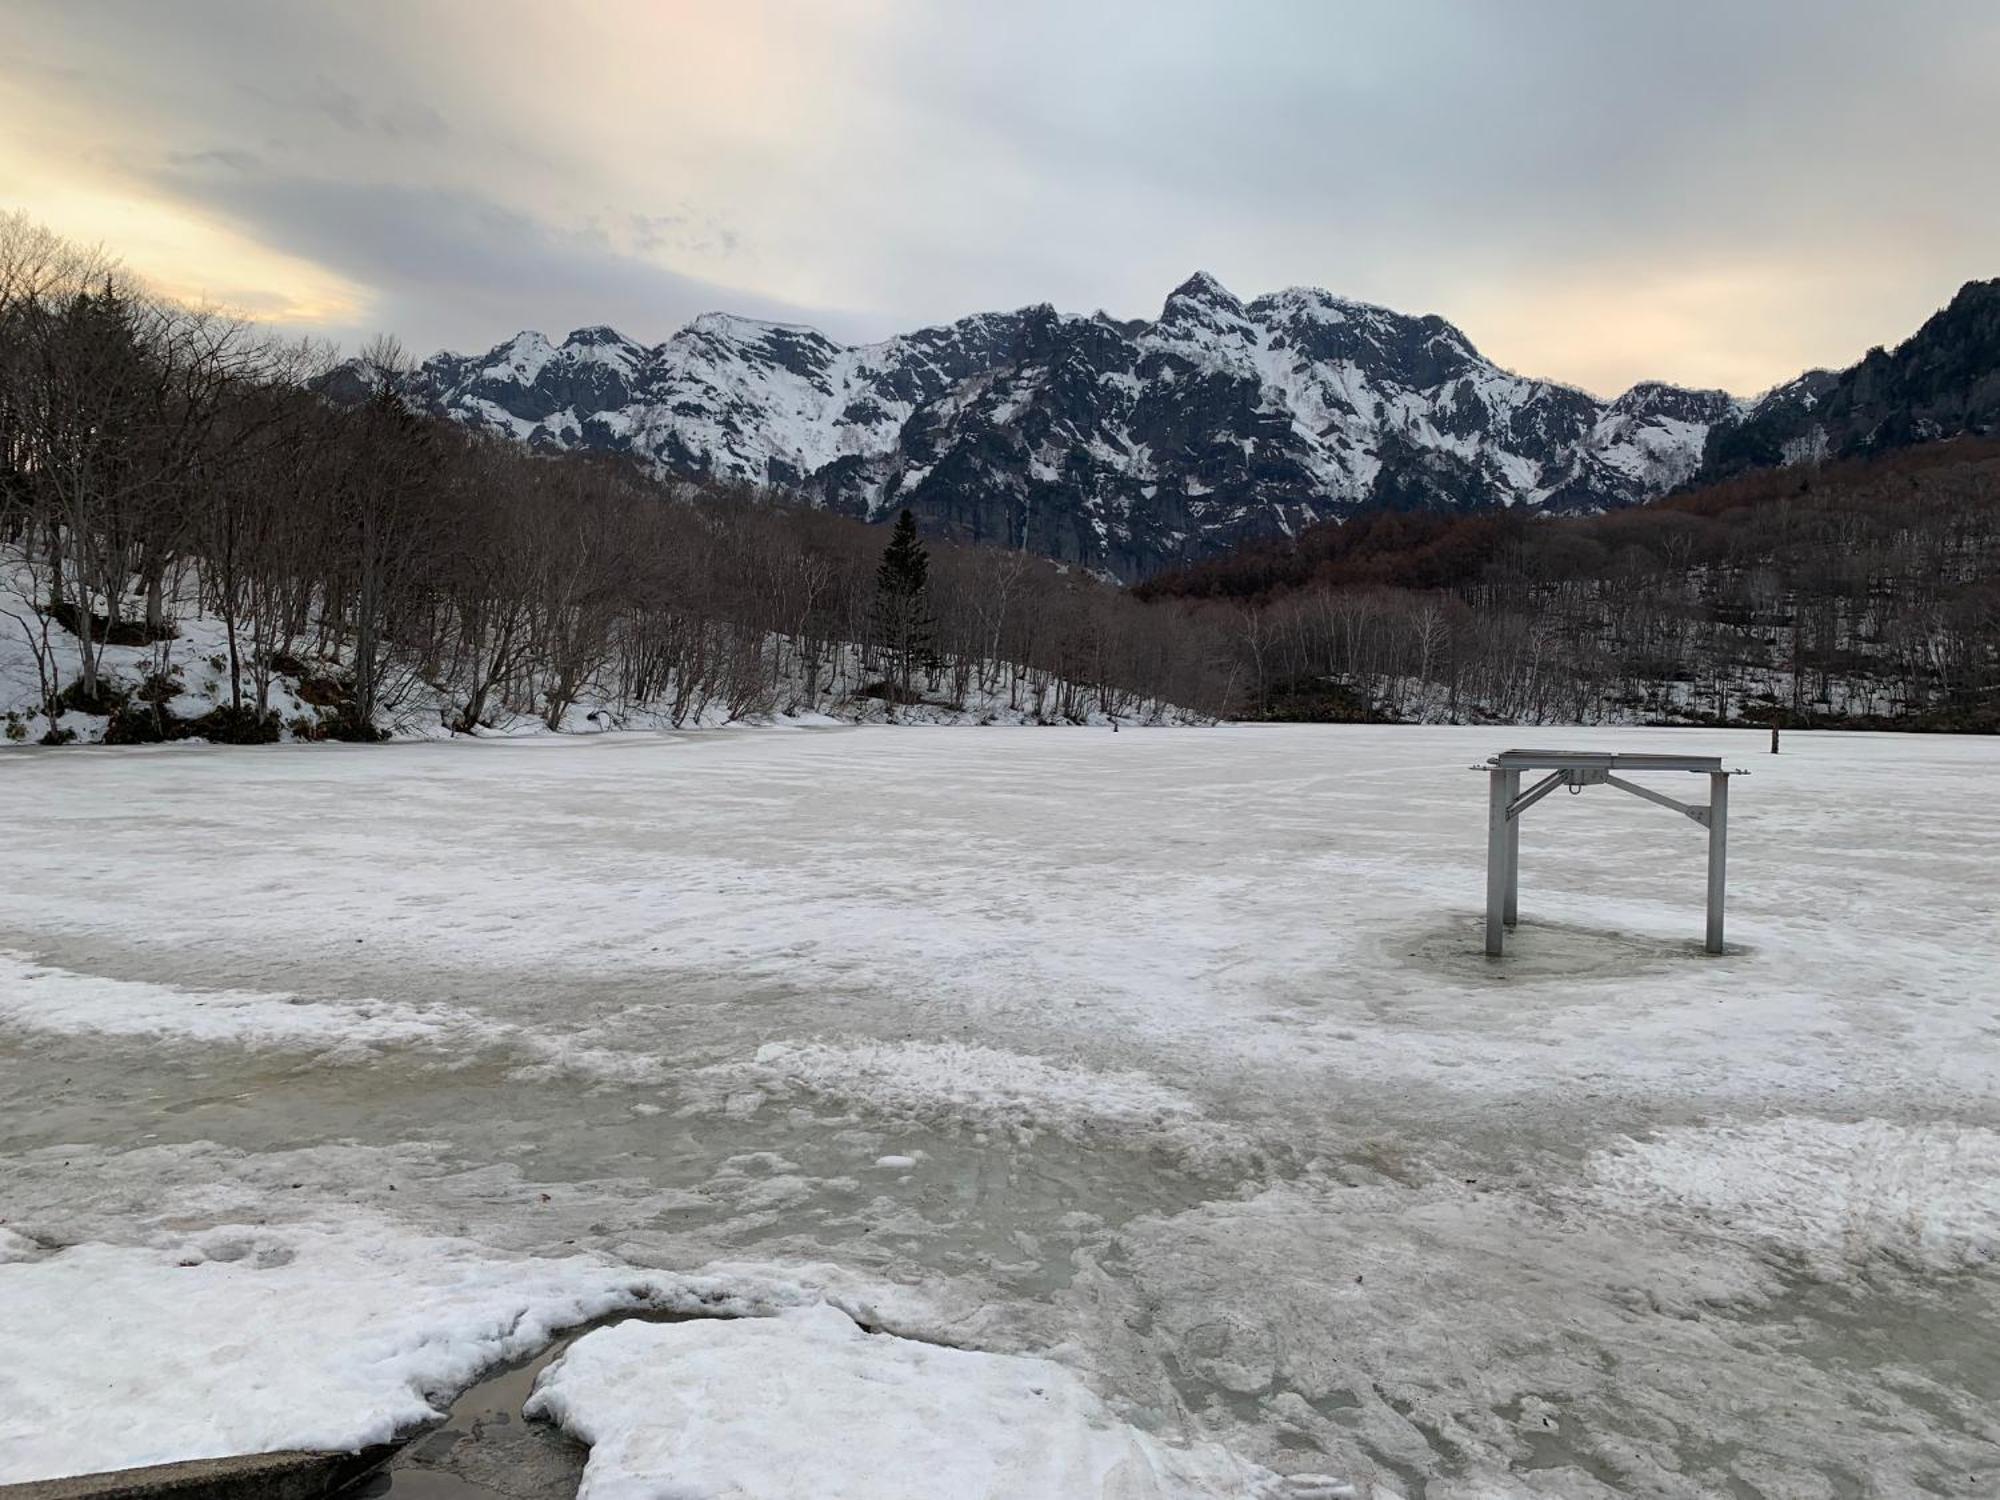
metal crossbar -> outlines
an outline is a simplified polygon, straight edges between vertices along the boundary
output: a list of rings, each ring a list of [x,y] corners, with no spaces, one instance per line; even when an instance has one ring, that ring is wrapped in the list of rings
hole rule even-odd
[[[1653,790],[1607,773],[1605,783],[1625,791],[1633,795],[1681,813],[1706,827],[1709,820],[1709,808],[1685,803]]]
[[[1490,758],[1487,764],[1505,769],[1567,769],[1681,771],[1712,773],[1722,769],[1720,757],[1672,755],[1649,753],[1529,750],[1516,749],[1503,752]]]
[[[1521,814],[1559,788],[1607,785],[1679,813],[1708,830],[1708,868],[1706,952],[1723,952],[1728,791],[1729,777],[1745,772],[1723,770],[1720,757],[1571,751],[1511,750],[1491,757],[1481,768],[1489,772],[1488,858],[1485,951],[1490,957],[1503,955],[1505,929],[1518,925],[1519,826]],[[1711,796],[1706,806],[1681,801],[1619,775],[1618,771],[1647,772],[1680,771],[1708,776]],[[1522,773],[1542,769],[1549,773],[1523,793]]]
[[[1526,792],[1514,797],[1507,810],[1507,815],[1511,820],[1558,788],[1568,783],[1569,777],[1568,772],[1556,771],[1537,783]]]

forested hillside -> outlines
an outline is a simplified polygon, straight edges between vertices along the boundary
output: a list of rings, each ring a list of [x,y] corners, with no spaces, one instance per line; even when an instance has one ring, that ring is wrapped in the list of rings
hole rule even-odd
[[[409,409],[389,387],[355,406],[335,405],[305,388],[326,362],[319,350],[261,339],[249,326],[143,297],[108,264],[18,220],[0,220],[0,646],[10,738],[375,738],[386,732],[470,732],[519,720],[687,723],[785,713],[1066,720],[1221,710],[1228,697],[1225,658],[1205,621],[1145,608],[1111,585],[1016,552],[934,547],[922,597],[885,612],[876,580],[885,532],[713,483],[660,484],[622,458],[544,455]],[[398,368],[393,348],[370,354],[385,376]]]
[[[1256,716],[1553,722],[1740,721],[1991,730],[2000,726],[2000,442],[1967,439],[1900,449],[1873,459],[1763,470],[1650,505],[1586,518],[1531,520],[1513,511],[1462,517],[1376,513],[1149,581],[1135,593],[1228,624],[1246,689],[1244,711]]]

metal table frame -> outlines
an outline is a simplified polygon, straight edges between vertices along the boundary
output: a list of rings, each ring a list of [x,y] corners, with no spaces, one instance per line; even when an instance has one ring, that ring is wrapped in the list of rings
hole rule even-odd
[[[1475,768],[1489,772],[1489,795],[1485,951],[1490,957],[1503,955],[1505,929],[1518,924],[1519,822],[1521,814],[1558,788],[1607,785],[1680,813],[1708,830],[1706,952],[1723,953],[1728,799],[1729,777],[1745,772],[1724,770],[1720,757],[1509,749]],[[1676,772],[1704,774],[1709,778],[1710,800],[1706,806],[1685,803],[1624,778],[1619,773]],[[1521,785],[1524,771],[1548,772],[1524,792]]]

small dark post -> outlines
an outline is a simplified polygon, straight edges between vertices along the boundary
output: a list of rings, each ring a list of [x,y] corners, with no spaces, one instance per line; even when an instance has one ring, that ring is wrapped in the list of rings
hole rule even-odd
[[[1774,713],[1771,722],[1771,736],[1770,753],[1774,755],[1780,753],[1780,737],[1781,715]]]

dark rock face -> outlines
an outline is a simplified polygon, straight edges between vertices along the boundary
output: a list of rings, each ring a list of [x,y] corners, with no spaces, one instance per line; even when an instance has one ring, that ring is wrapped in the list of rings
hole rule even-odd
[[[1024,548],[1127,579],[1370,507],[1458,509],[1508,505],[1581,510],[1629,504],[1668,490],[1695,472],[1711,427],[1744,410],[1725,393],[1643,384],[1608,404],[1574,388],[1512,375],[1483,358],[1453,325],[1298,288],[1242,302],[1205,272],[1176,287],[1155,322],[1064,315],[1045,305],[974,317],[866,346],[844,346],[811,329],[709,314],[650,349],[605,328],[579,329],[558,345],[529,332],[480,356],[438,355],[417,371],[408,394],[433,410],[543,448],[629,451],[665,472],[785,487],[835,511],[872,519],[909,506],[934,534]]]
[[[1839,372],[1813,371],[1763,397],[1738,420],[1718,423],[1709,434],[1699,478],[1718,479],[1747,469],[1823,458],[1857,456],[1946,437],[2000,433],[2000,280],[1967,282],[1954,299],[1894,351],[1872,350],[1857,364]]]

